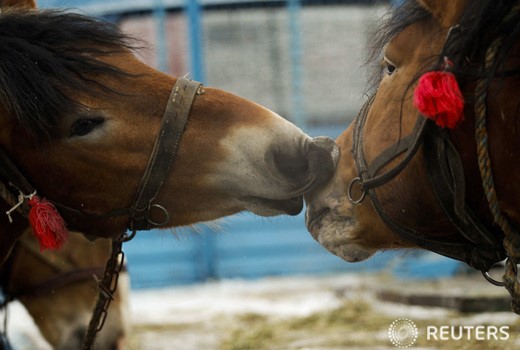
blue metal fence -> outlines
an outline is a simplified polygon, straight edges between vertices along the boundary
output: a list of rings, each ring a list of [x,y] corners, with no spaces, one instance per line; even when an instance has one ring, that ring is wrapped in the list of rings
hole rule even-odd
[[[317,93],[326,89],[334,89],[338,92],[346,90],[339,77],[346,72],[339,72],[334,77],[336,82],[332,82],[330,78],[323,77],[323,81],[306,75],[306,67],[304,67],[305,45],[301,20],[303,11],[302,4],[372,4],[375,0],[269,0],[265,1],[251,0],[123,0],[113,1],[91,0],[39,0],[40,7],[62,7],[74,9],[93,15],[100,16],[116,22],[123,16],[147,13],[152,14],[155,24],[155,43],[157,54],[156,67],[162,71],[167,71],[168,47],[168,35],[166,27],[167,12],[182,11],[187,19],[187,26],[186,30],[189,38],[188,71],[193,79],[206,83],[208,78],[206,62],[203,16],[212,9],[224,6],[235,9],[240,8],[275,8],[287,14],[286,25],[281,31],[288,34],[288,40],[281,45],[287,50],[290,62],[288,74],[285,78],[288,92],[288,106],[267,106],[277,111],[299,126],[305,129],[310,118],[319,119],[324,117],[313,115],[317,112],[308,110],[308,99],[314,97],[307,94],[311,83]],[[349,114],[358,108],[359,101],[351,98],[349,104]],[[339,112],[335,109],[329,113],[338,114],[333,117],[340,120],[346,112]],[[358,99],[362,98],[362,86],[351,90],[358,91]],[[348,48],[354,51],[361,50],[358,46]],[[345,66],[359,67],[360,63],[353,66],[349,61]],[[268,34],[283,36],[279,31]],[[338,96],[339,100],[345,96]],[[342,34],[348,37],[349,33]],[[349,56],[353,52],[347,52]],[[283,107],[286,111],[280,111]]]
[[[229,217],[219,229],[204,227],[194,232],[184,232],[174,236],[171,232],[161,231],[139,232],[135,239],[125,244],[125,252],[128,257],[133,288],[145,288],[201,282],[209,279],[238,278],[252,279],[268,276],[284,276],[298,274],[327,274],[341,272],[364,273],[385,272],[408,278],[439,278],[453,275],[459,270],[460,264],[452,260],[431,253],[415,251],[405,253],[394,251],[379,253],[367,261],[353,264],[348,263],[324,250],[310,235],[305,228],[303,213],[295,217],[260,218],[246,213]]]

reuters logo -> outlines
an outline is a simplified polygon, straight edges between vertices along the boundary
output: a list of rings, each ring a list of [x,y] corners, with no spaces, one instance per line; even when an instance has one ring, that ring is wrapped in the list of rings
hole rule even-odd
[[[399,348],[407,348],[415,344],[417,340],[418,335],[418,331],[417,327],[414,322],[408,319],[404,318],[400,318],[392,322],[389,328],[388,333],[389,338],[393,345]]]

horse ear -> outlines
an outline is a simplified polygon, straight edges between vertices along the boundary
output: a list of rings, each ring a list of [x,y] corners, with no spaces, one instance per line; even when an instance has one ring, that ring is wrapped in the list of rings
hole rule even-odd
[[[0,5],[3,7],[11,7],[26,8],[35,9],[36,7],[36,0],[2,0],[4,1],[0,1]]]
[[[433,14],[434,17],[438,20],[442,27],[447,28],[456,25],[459,21],[466,6],[468,0],[418,0],[418,3],[424,8]]]

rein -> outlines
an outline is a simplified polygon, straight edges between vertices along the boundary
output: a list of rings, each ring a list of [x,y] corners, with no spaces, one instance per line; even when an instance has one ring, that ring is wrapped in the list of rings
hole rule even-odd
[[[103,277],[98,283],[100,291],[98,298],[88,330],[83,342],[82,349],[90,349],[95,339],[96,334],[102,329],[107,314],[107,310],[117,286],[118,274],[122,271],[124,262],[123,243],[133,238],[138,230],[148,230],[154,227],[166,224],[169,220],[170,216],[165,207],[157,203],[153,203],[165,180],[174,161],[181,138],[186,126],[191,107],[196,96],[204,93],[203,87],[201,83],[183,78],[178,78],[170,94],[163,117],[160,130],[155,143],[145,171],[137,189],[133,202],[130,207],[111,210],[100,214],[72,208],[57,202],[51,201],[61,213],[67,213],[72,216],[83,216],[88,219],[98,220],[113,217],[128,216],[127,228],[132,234],[123,233],[112,240],[112,253],[106,265]],[[23,214],[27,212],[27,199],[34,195],[36,191],[6,153],[0,147],[0,173],[17,193],[17,197],[5,183],[0,185],[0,196],[11,205],[15,202],[11,210],[6,213],[11,221],[11,212],[17,210]],[[161,211],[163,215],[161,222],[153,221],[150,217],[153,209]]]
[[[486,120],[487,110],[486,103],[487,93],[490,77],[484,76],[477,84],[475,93],[477,97],[475,104],[475,135],[477,147],[479,169],[489,208],[493,216],[495,223],[500,227],[504,234],[503,245],[507,255],[505,271],[502,283],[494,280],[486,274],[483,275],[488,281],[498,286],[504,286],[508,291],[512,298],[512,307],[515,313],[520,314],[520,283],[517,278],[518,270],[517,264],[520,263],[520,236],[518,232],[509,222],[502,213],[499,204],[494,183],[488,146],[488,135],[486,125]],[[491,45],[487,48],[484,65],[484,71],[491,70],[503,41],[500,37],[493,41]],[[501,22],[513,20],[520,12],[520,3],[512,8],[510,12]]]

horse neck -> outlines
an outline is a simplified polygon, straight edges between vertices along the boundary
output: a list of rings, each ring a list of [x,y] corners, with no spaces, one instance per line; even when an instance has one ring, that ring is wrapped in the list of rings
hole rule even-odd
[[[488,137],[488,146],[491,162],[491,173],[501,211],[508,221],[519,230],[520,226],[520,181],[517,180],[520,173],[520,139],[517,134],[520,129],[520,118],[515,118],[515,113],[518,109],[517,100],[511,96],[518,96],[517,89],[513,83],[518,83],[515,78],[500,84],[498,88],[492,85],[488,94],[486,122]],[[451,138],[461,157],[464,166],[466,185],[466,197],[469,204],[481,219],[491,227],[495,221],[487,201],[478,159],[478,149],[475,134],[475,116],[473,112],[474,105],[469,104],[466,109],[466,122],[462,124],[451,132]]]

